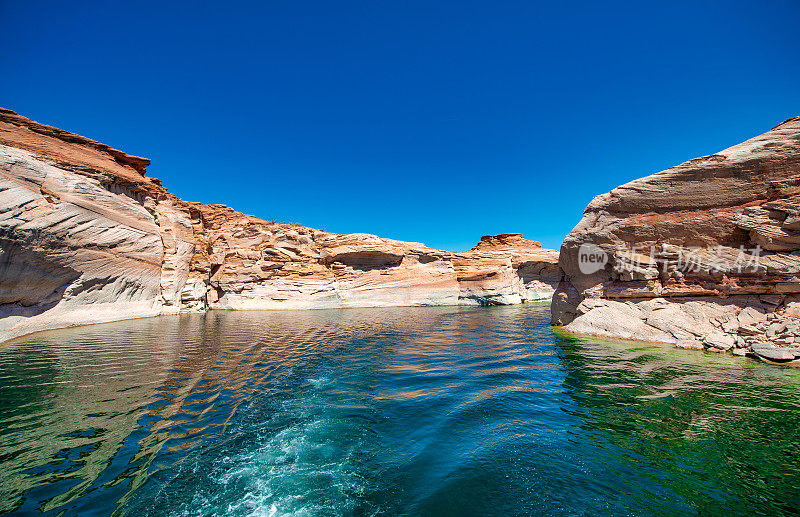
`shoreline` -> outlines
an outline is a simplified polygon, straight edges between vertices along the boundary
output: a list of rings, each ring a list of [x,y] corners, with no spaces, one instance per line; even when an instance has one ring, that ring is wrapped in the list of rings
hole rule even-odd
[[[752,352],[743,355],[735,354],[728,350],[714,349],[713,347],[698,349],[700,348],[689,348],[679,346],[675,343],[624,338],[610,336],[571,332],[563,326],[555,326],[552,327],[555,335],[560,339],[575,340],[583,342],[590,341],[601,344],[605,342],[609,344],[619,344],[648,345],[661,347],[665,349],[678,350],[689,352],[699,352],[706,356],[721,356],[734,358],[749,359],[764,364],[775,366],[786,367],[796,369],[800,369],[800,359],[782,362],[771,361]]]
[[[18,340],[23,340],[44,333],[98,326],[130,321],[168,317],[180,317],[200,315],[204,315],[215,312],[248,313],[266,313],[309,312],[382,309],[437,308],[453,308],[490,309],[514,307],[525,305],[534,305],[549,306],[550,300],[546,299],[540,299],[511,304],[477,305],[462,304],[442,305],[401,305],[379,306],[346,307],[324,308],[326,307],[299,309],[294,308],[278,309],[241,309],[215,308],[200,312],[165,313],[161,314],[141,316],[88,323],[82,323],[66,326],[61,326],[36,330],[0,341],[0,348],[7,346],[16,345]]]

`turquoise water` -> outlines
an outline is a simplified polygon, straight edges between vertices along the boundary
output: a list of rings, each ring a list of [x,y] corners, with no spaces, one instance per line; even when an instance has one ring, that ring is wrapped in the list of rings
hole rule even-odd
[[[593,515],[789,515],[800,511],[800,382],[797,371],[735,358],[647,345],[630,345],[560,339],[552,333],[546,305],[488,308],[407,308],[294,312],[226,312],[147,319],[44,333],[0,348],[0,513],[70,515]]]

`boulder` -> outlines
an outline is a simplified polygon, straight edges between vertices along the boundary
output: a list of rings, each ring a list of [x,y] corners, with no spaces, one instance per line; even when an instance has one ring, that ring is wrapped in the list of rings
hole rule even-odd
[[[790,318],[800,318],[800,302],[791,302],[786,305],[784,312],[785,317]]]
[[[577,312],[582,315],[565,328],[572,333],[600,336],[616,337],[626,339],[657,342],[673,343],[677,340],[670,334],[647,324],[643,319],[643,312],[635,306],[615,301],[598,299],[587,299],[577,307]]]
[[[676,347],[684,349],[701,350],[705,348],[704,344],[702,342],[695,339],[682,339],[675,342]]]
[[[773,337],[782,333],[786,331],[786,324],[779,322],[774,322],[767,327],[766,332],[767,337]]]
[[[721,350],[730,350],[735,344],[735,339],[733,336],[720,332],[712,332],[703,339],[703,343],[710,348],[715,348]]]
[[[737,316],[737,319],[740,326],[752,326],[758,323],[766,321],[766,314],[763,312],[758,310],[753,307],[747,307],[742,309]]]
[[[757,346],[753,346],[752,349],[757,356],[762,359],[773,362],[786,362],[794,360],[796,356],[793,350],[781,347]]]
[[[724,331],[728,333],[735,334],[738,332],[740,326],[737,317],[731,315],[728,316],[722,321],[721,326]]]

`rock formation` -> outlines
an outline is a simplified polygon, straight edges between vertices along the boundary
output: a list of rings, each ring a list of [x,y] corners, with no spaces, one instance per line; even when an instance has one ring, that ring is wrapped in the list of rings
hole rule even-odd
[[[800,117],[785,121],[768,132],[713,155],[702,157],[626,184],[593,199],[579,223],[562,244],[559,263],[561,278],[552,303],[553,324],[566,326],[568,332],[641,340],[675,343],[679,346],[754,355],[770,361],[792,361],[800,355],[800,309],[800,158]]]
[[[476,248],[464,253],[453,253],[365,234],[340,235],[314,229],[262,220],[224,206],[185,202],[165,190],[159,180],[145,176],[148,159],[132,156],[90,139],[32,121],[0,107],[0,341],[45,329],[131,318],[215,309],[293,309],[446,304],[490,305],[549,299],[558,278],[557,253],[517,234],[484,237]]]

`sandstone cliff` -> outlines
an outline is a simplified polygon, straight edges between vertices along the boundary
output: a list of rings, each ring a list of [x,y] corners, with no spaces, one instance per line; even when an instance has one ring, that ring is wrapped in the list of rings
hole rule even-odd
[[[566,238],[561,249],[559,264],[562,277],[552,303],[553,323],[576,333],[675,343],[682,347],[732,351],[738,355],[753,354],[769,360],[788,361],[800,356],[800,321],[791,318],[798,312],[795,305],[800,293],[800,117],[785,121],[768,132],[713,155],[694,159],[669,169],[626,184],[595,198],[585,210],[582,220]],[[591,254],[607,262],[603,268],[592,272]]]
[[[32,121],[0,107],[0,341],[44,329],[149,316],[220,309],[294,309],[447,304],[490,305],[549,299],[558,278],[557,253],[517,234],[484,237],[476,248],[464,253],[453,253],[365,234],[340,235],[314,229],[262,220],[224,206],[185,202],[165,190],[159,180],[145,176],[149,160],[127,154],[90,139]]]

